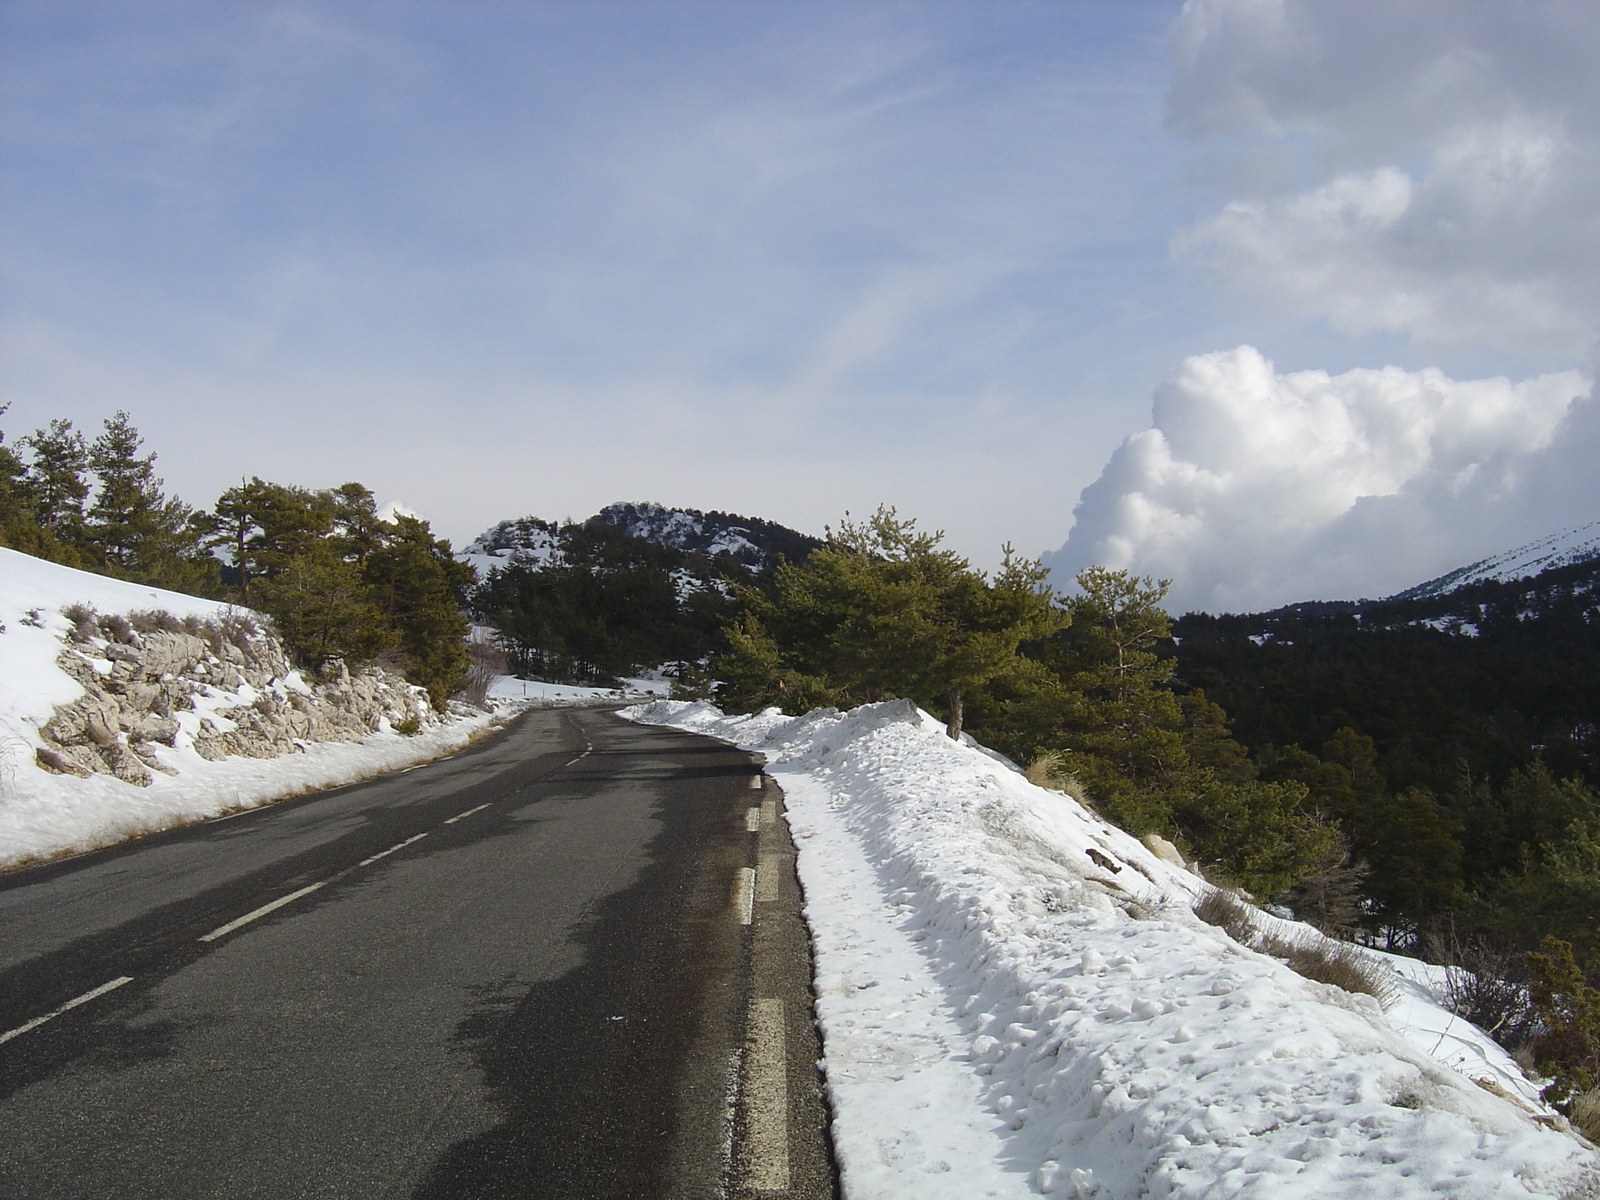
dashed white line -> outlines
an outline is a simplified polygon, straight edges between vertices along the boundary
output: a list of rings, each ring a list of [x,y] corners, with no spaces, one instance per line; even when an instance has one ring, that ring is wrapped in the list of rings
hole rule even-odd
[[[68,1001],[49,1012],[33,1019],[18,1027],[0,1034],[0,1044],[28,1032],[76,1007],[93,1000],[132,981],[132,977],[123,976],[115,979]]]
[[[761,827],[761,810],[759,806],[752,806],[747,810],[746,827],[748,832],[759,832]]]
[[[762,776],[758,774],[750,777],[749,786],[751,790],[761,790],[763,786],[763,780]]]
[[[758,860],[753,900],[761,902],[771,902],[778,900],[778,887],[782,861],[782,856],[776,853],[760,853]]]
[[[407,839],[358,863],[358,867],[367,866],[427,836],[426,831]]]
[[[447,825],[453,824],[490,806],[490,804],[486,803],[461,813],[444,821],[442,824]]]
[[[750,868],[741,868],[738,874],[735,887],[734,902],[741,924],[748,925],[753,921],[753,912],[754,890],[756,872]]]
[[[323,887],[329,881],[325,880],[307,886],[264,905],[202,936],[198,940],[202,942],[211,942],[299,898]]]
[[[750,1014],[750,1046],[743,1092],[746,1117],[744,1172],[746,1185],[756,1191],[784,1191],[790,1187],[788,1148],[787,1065],[784,1000],[773,998],[756,999]]]

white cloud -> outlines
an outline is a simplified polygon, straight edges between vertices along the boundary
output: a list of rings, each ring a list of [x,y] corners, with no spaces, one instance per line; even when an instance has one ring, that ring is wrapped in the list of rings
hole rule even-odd
[[[1216,148],[1248,149],[1230,164],[1213,162],[1207,173],[1233,194],[1222,210],[1176,239],[1177,250],[1246,290],[1352,334],[1397,333],[1436,347],[1472,346],[1515,353],[1578,354],[1591,352],[1600,329],[1600,238],[1595,237],[1593,196],[1600,176],[1600,89],[1594,84],[1600,53],[1600,13],[1590,4],[1466,5],[1450,0],[1389,0],[1383,5],[1352,5],[1339,0],[1190,0],[1172,33],[1177,70],[1169,101],[1169,125]]]
[[[1455,381],[1437,370],[1361,369],[1334,376],[1320,370],[1282,374],[1253,346],[1192,357],[1155,394],[1152,428],[1129,436],[1082,497],[1068,543],[1046,560],[1064,585],[1079,568],[1096,563],[1173,579],[1176,609],[1245,610],[1305,599],[1387,594],[1498,549],[1552,531],[1561,519],[1588,518],[1594,492],[1583,464],[1600,446],[1585,378],[1571,370],[1513,384],[1505,378]]]

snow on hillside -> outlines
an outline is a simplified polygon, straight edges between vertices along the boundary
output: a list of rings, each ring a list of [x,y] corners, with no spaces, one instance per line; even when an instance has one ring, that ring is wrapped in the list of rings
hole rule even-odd
[[[1412,963],[1387,1014],[1375,1000],[1309,981],[1195,918],[1189,906],[1207,886],[1062,794],[1043,790],[985,752],[944,738],[940,724],[902,702],[788,718],[775,711],[730,719],[708,704],[664,701],[628,710],[633,719],[697,730],[763,753],[785,794],[816,956],[818,1007],[843,1185],[847,1200],[971,1200],[978,1197],[1273,1197],[1498,1198],[1587,1194],[1600,1178],[1594,1147],[1536,1120],[1533,1087],[1490,1039],[1441,1008],[1428,968]]]
[[[232,757],[208,762],[183,738],[177,747],[161,747],[162,762],[176,775],[159,774],[144,788],[101,773],[85,779],[46,772],[35,761],[42,726],[49,722],[56,707],[84,696],[85,688],[57,664],[70,623],[60,610],[70,605],[87,604],[108,615],[160,609],[180,618],[216,619],[228,613],[226,604],[93,575],[0,548],[0,866],[105,845],[136,835],[313,790],[335,786],[439,756],[467,743],[491,725],[489,713],[461,714],[410,737],[384,730],[357,742],[306,742],[299,753],[271,759]],[[208,710],[225,713],[227,704],[251,704],[258,692],[243,683],[233,694],[210,688]],[[281,693],[303,687],[292,675],[271,685]]]
[[[600,511],[598,519],[633,535],[679,550],[699,551],[714,557],[720,554],[730,554],[749,561],[764,562],[768,554],[746,536],[749,531],[740,527],[709,524],[706,515],[691,510],[669,509],[655,502],[611,504]]]
[[[1552,568],[1582,563],[1600,557],[1600,522],[1592,522],[1583,526],[1564,531],[1463,567],[1391,597],[1395,600],[1422,599],[1443,595],[1468,585],[1489,580],[1515,581]]]
[[[477,570],[480,579],[485,579],[491,569],[515,564],[536,568],[560,564],[563,558],[558,532],[553,524],[530,517],[499,522],[469,543],[455,557],[471,565]]]

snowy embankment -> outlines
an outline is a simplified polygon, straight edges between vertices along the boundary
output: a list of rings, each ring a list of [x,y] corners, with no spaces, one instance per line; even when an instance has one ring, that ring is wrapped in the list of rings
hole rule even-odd
[[[1121,1200],[1143,1197],[1501,1197],[1590,1195],[1598,1174],[1594,1150],[1529,1101],[1537,1092],[1492,1040],[1443,1010],[1424,966],[1408,969],[1386,1014],[1372,998],[1310,981],[1195,918],[1190,905],[1208,886],[1062,794],[1041,789],[979,749],[950,741],[935,721],[903,702],[787,718],[776,712],[730,719],[706,703],[658,702],[626,711],[635,720],[690,728],[762,753],[784,791],[816,954],[817,990],[837,1153],[848,1200],[966,1200],[1043,1194]]]
[[[267,758],[229,756],[210,761],[197,750],[207,748],[196,734],[235,730],[239,719],[260,717],[269,710],[291,712],[291,701],[305,707],[314,691],[292,670],[256,686],[242,679],[221,685],[187,682],[186,708],[163,719],[177,727],[169,745],[140,746],[150,756],[147,787],[99,772],[84,778],[48,771],[39,762],[39,750],[51,751],[42,733],[60,708],[82,702],[90,689],[61,666],[77,644],[93,666],[105,640],[74,640],[74,623],[61,610],[86,605],[106,615],[156,611],[203,622],[219,622],[232,615],[225,604],[81,572],[0,548],[0,867],[115,843],[126,838],[323,788],[341,785],[450,753],[479,736],[496,719],[490,713],[464,708],[434,720],[418,700],[424,719],[417,733],[403,736],[385,720],[360,740],[293,742],[294,753]],[[227,662],[211,660],[210,678],[233,681],[239,674]],[[112,730],[117,746],[126,749],[129,735]]]

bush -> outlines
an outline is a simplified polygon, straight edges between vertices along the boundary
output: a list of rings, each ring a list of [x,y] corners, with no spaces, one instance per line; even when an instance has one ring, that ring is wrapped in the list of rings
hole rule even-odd
[[[1536,978],[1532,987],[1532,1002],[1542,1031],[1534,1043],[1535,1059],[1538,1069],[1553,1080],[1541,1094],[1546,1101],[1568,1116],[1578,1097],[1600,1086],[1600,991],[1590,988],[1575,961],[1572,944],[1547,935],[1541,945],[1541,952],[1531,952],[1526,956]]]
[[[1248,945],[1256,933],[1253,916],[1248,905],[1234,892],[1219,888],[1212,888],[1197,901],[1193,908],[1194,915],[1206,923],[1222,929],[1241,944]]]

